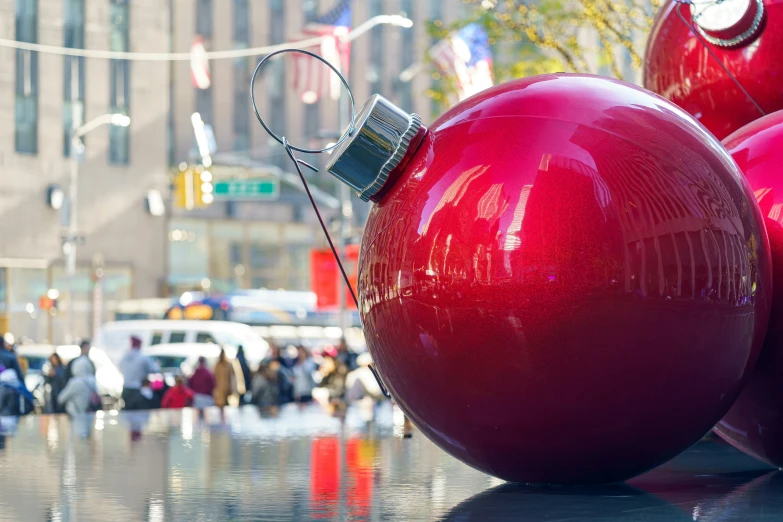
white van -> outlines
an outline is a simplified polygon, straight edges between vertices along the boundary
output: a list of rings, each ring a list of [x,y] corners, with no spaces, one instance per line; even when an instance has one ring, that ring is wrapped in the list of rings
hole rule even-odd
[[[142,348],[163,344],[192,343],[210,343],[234,347],[243,346],[248,360],[261,360],[266,356],[269,346],[267,342],[248,325],[240,323],[221,321],[155,320],[130,320],[105,323],[100,329],[92,345],[104,350],[112,360],[118,363],[121,358],[130,347],[130,338],[135,335],[142,340]]]

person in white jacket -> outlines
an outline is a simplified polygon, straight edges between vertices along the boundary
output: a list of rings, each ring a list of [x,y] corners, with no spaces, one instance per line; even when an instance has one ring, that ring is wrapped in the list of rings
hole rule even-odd
[[[72,368],[72,377],[64,388],[60,393],[57,399],[60,404],[64,405],[67,413],[72,417],[89,412],[91,399],[94,393],[97,393],[97,386],[91,362],[85,356],[75,361]]]

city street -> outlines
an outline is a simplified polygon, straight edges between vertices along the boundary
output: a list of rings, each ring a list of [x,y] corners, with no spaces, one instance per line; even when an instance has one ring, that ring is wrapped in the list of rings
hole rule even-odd
[[[317,406],[284,406],[276,416],[252,408],[198,411],[192,410],[121,413],[106,412],[70,422],[66,416],[43,416],[0,420],[4,435],[0,439],[0,521],[92,521],[313,520],[398,520],[497,521],[502,520],[723,521],[778,520],[783,500],[779,492],[782,475],[720,442],[705,440],[675,460],[624,485],[576,488],[511,485],[484,475],[451,458],[417,432],[409,439],[402,438],[402,416],[386,401],[373,412],[358,404],[350,407],[343,421]]]

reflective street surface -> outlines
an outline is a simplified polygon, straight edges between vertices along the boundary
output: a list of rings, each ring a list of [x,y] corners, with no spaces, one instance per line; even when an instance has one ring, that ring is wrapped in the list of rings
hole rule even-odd
[[[198,411],[192,410],[120,413],[102,412],[73,423],[63,415],[0,419],[0,506],[0,521],[151,521],[400,520],[489,521],[505,520],[720,521],[780,520],[783,509],[783,475],[717,441],[704,441],[672,462],[625,485],[578,488],[530,487],[507,484],[474,470],[445,454],[416,431],[412,439],[402,439],[402,416],[387,403],[375,408],[354,404],[341,419],[316,406],[288,406],[273,414],[252,408]]]

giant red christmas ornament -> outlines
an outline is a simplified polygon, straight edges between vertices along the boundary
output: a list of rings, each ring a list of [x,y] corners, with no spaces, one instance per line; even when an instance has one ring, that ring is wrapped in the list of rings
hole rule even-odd
[[[774,276],[772,314],[762,354],[744,390],[732,408],[715,429],[723,438],[751,455],[779,467],[783,467],[783,176],[780,169],[783,159],[783,112],[777,112],[747,125],[724,140],[724,144],[744,173],[754,191],[761,208],[769,237]]]
[[[693,115],[720,139],[762,115],[754,104],[710,54],[710,49],[766,113],[783,109],[783,98],[780,94],[780,83],[783,76],[783,62],[780,55],[783,42],[783,0],[697,0],[690,4],[681,4],[679,10],[688,25],[677,14],[678,1],[669,0],[661,9],[655,21],[647,45],[644,68],[644,86],[672,101]]]
[[[359,114],[356,132],[334,152],[326,169],[377,203],[370,212],[362,242],[358,288],[367,344],[380,373],[396,401],[422,432],[446,451],[474,467],[507,480],[546,483],[575,483],[623,480],[660,464],[692,445],[723,416],[736,397],[759,350],[767,321],[771,288],[768,244],[757,205],[731,158],[714,138],[675,105],[638,88],[606,78],[577,75],[548,75],[510,82],[487,90],[457,105],[425,131],[416,115],[408,115],[380,97],[373,97]]]

